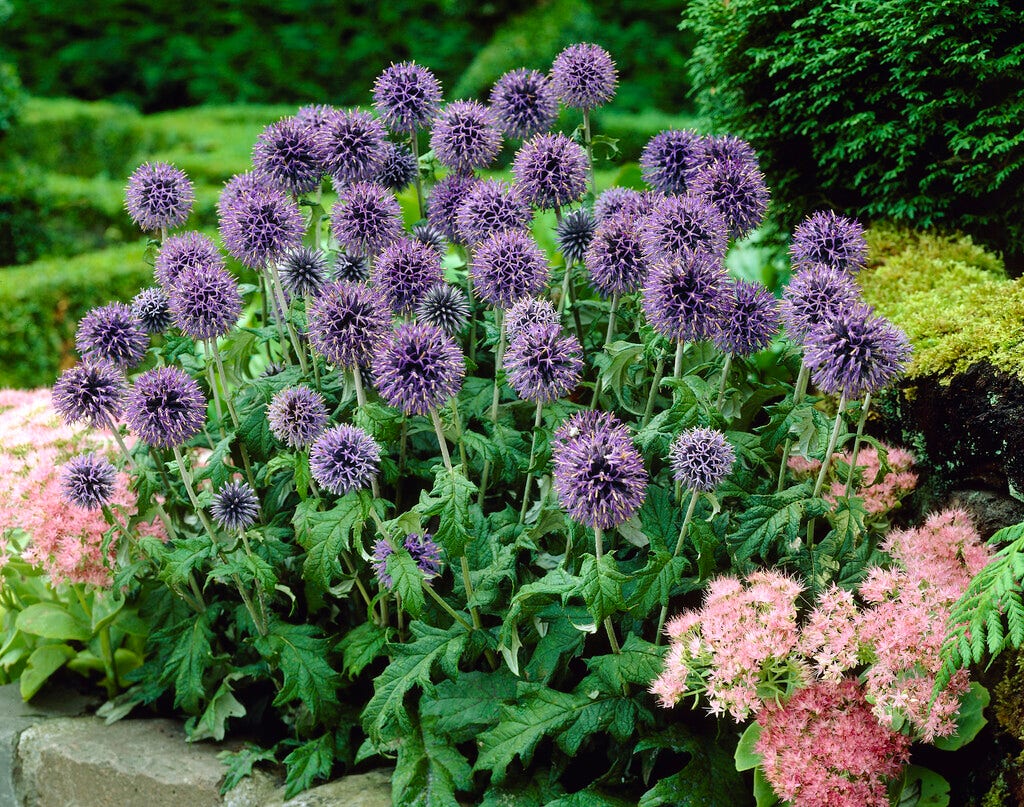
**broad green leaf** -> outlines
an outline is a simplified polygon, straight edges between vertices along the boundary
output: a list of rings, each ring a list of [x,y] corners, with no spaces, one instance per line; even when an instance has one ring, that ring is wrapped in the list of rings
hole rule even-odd
[[[125,603],[124,597],[115,591],[110,590],[96,593],[92,604],[92,631],[94,635],[112,623],[121,613]]]
[[[755,747],[760,738],[761,732],[761,727],[756,721],[752,721],[742,734],[734,755],[736,771],[750,770],[758,766],[761,761],[761,755],[755,751]]]
[[[645,688],[660,674],[663,664],[663,658],[667,648],[655,645],[633,634],[629,634],[622,646],[620,653],[598,656],[586,660],[587,668],[602,679],[606,685],[606,691],[616,693],[623,691],[624,685],[631,684]]]
[[[455,790],[469,790],[472,785],[472,769],[464,757],[454,746],[438,736],[433,729],[437,718],[424,717],[418,720],[414,718],[412,730],[404,733],[398,752],[395,771],[392,777],[392,799],[394,804],[412,807],[460,807]]]
[[[559,605],[554,607],[558,614],[550,619],[543,611],[537,619],[543,619],[546,630],[535,646],[534,651],[523,671],[524,676],[527,680],[543,683],[547,683],[581,652],[586,635],[576,627],[570,614],[566,613]]]
[[[435,718],[434,729],[450,738],[454,744],[469,741],[483,730],[495,724],[498,720],[502,703],[515,699],[517,679],[506,667],[493,672],[473,671],[459,674],[457,678],[442,681],[434,689],[433,693],[424,696],[420,703],[420,715]]]
[[[530,616],[555,601],[564,604],[570,595],[580,583],[580,579],[559,567],[550,571],[541,579],[521,586],[512,599],[507,610],[500,635],[501,643],[506,647],[510,646],[513,629],[521,620]]]
[[[302,744],[285,757],[286,777],[284,799],[289,800],[313,785],[314,781],[328,779],[333,768],[335,747],[333,734],[329,732],[320,737]]]
[[[180,589],[188,586],[191,574],[215,553],[210,540],[207,536],[192,536],[176,540],[172,549],[166,553],[163,564],[158,574],[161,580],[173,589]]]
[[[629,578],[616,568],[612,555],[606,554],[599,559],[593,556],[586,556],[581,567],[580,582],[575,592],[581,595],[596,623],[600,623],[607,617],[619,610],[625,609],[626,605],[622,595],[622,584]]]
[[[936,772],[924,767],[916,765],[909,765],[904,772],[904,781],[897,807],[947,807],[950,803],[950,784],[946,779]]]
[[[547,803],[544,807],[635,807],[635,802],[603,793],[592,786],[583,790]]]
[[[659,485],[648,485],[647,494],[639,515],[645,533],[649,539],[652,547],[671,550],[675,545],[678,535],[681,518],[680,508],[675,504],[673,493]]]
[[[79,620],[61,605],[54,602],[41,602],[30,605],[19,613],[15,622],[16,628],[25,633],[50,639],[69,640],[84,642],[89,640],[92,635],[90,627]]]
[[[324,717],[332,708],[338,705],[337,692],[342,678],[330,665],[327,660],[329,643],[322,637],[320,628],[307,624],[291,624],[277,620],[272,620],[269,635],[255,639],[256,649],[282,673],[283,683],[274,701],[275,707],[298,699],[318,718]]]
[[[324,512],[316,510],[319,503],[317,499],[310,499],[296,507],[294,518],[296,540],[308,551],[303,566],[303,577],[323,591],[328,590],[343,573],[340,560],[341,552],[351,548],[353,535],[358,534],[369,515],[372,504],[372,495],[364,490],[352,492],[340,498],[331,510]]]
[[[386,655],[385,650],[387,642],[387,630],[369,620],[360,624],[346,633],[338,644],[337,648],[342,654],[342,669],[345,674],[352,678],[356,677],[370,664],[379,657]]]
[[[749,497],[745,507],[737,515],[738,529],[730,538],[737,560],[745,561],[757,556],[768,560],[773,549],[781,554],[791,554],[802,545],[801,528],[805,517],[821,516],[829,510],[828,503],[821,499],[810,498],[811,482],[784,491],[781,495],[758,495]]]
[[[416,509],[426,517],[438,515],[439,525],[433,537],[445,549],[450,559],[458,559],[465,554],[466,546],[471,539],[467,526],[472,523],[469,510],[470,503],[477,490],[477,486],[466,478],[461,466],[457,466],[450,474],[444,466],[437,469],[433,490],[428,494],[424,492]]]
[[[667,605],[674,589],[682,585],[686,588],[692,587],[692,583],[684,586],[684,573],[689,565],[683,556],[674,557],[666,550],[658,546],[649,554],[647,564],[630,576],[631,584],[625,588],[629,593],[627,601],[629,609],[642,618],[650,614],[655,607]]]
[[[230,683],[239,676],[234,674],[228,676],[223,680],[200,717],[193,716],[189,718],[185,725],[186,736],[190,742],[212,739],[219,742],[224,739],[227,721],[233,717],[245,717],[246,709],[235,697]]]
[[[391,553],[386,560],[386,573],[393,578],[393,590],[401,599],[402,608],[415,618],[420,618],[425,602],[425,594],[423,590],[424,574],[406,548],[402,547]]]
[[[22,673],[19,680],[20,694],[25,701],[30,700],[42,687],[50,677],[76,655],[76,651],[66,644],[51,644],[38,647],[32,652]]]
[[[678,772],[661,779],[641,797],[638,807],[660,807],[665,804],[674,807],[706,807],[746,803],[750,796],[743,779],[734,767],[732,753],[710,738],[694,734],[684,726],[676,725],[660,733],[641,740],[636,746],[635,753],[657,749],[659,754],[670,751],[678,755],[685,755],[689,758]]]
[[[153,637],[162,641],[173,641],[173,648],[161,673],[160,684],[173,688],[175,693],[174,704],[190,714],[198,713],[200,702],[207,696],[203,680],[204,674],[212,662],[213,656],[210,641],[213,634],[208,619],[208,611],[194,617],[187,618]]]
[[[772,807],[779,803],[779,799],[773,788],[764,775],[761,767],[754,767],[754,781],[753,794],[755,798],[756,807]]]
[[[983,713],[990,701],[990,694],[984,686],[977,682],[972,682],[968,691],[963,697],[960,709],[957,715],[957,730],[952,736],[936,738],[934,745],[941,750],[950,751],[956,750],[971,742],[988,722]]]

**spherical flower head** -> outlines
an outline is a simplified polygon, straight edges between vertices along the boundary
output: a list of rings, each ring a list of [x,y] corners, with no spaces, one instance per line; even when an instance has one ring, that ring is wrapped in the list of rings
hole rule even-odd
[[[609,53],[596,44],[578,43],[568,47],[556,56],[551,69],[552,82],[558,97],[567,107],[589,111],[607,104],[614,96],[618,77],[615,64]]]
[[[430,246],[443,257],[447,253],[448,245],[444,234],[437,228],[429,222],[422,222],[412,226],[411,230],[411,234],[414,239]]]
[[[430,144],[440,164],[461,173],[468,173],[477,168],[484,168],[492,163],[501,147],[502,137],[495,114],[487,107],[476,101],[462,101],[450,102],[434,121]]]
[[[254,524],[259,514],[259,500],[250,486],[246,482],[234,481],[226,484],[214,495],[211,510],[214,521],[227,531],[235,532],[242,531]]]
[[[163,288],[155,286],[141,290],[132,300],[130,304],[132,315],[139,322],[146,333],[151,334],[163,333],[170,327],[173,321],[169,308],[169,299]]]
[[[728,228],[725,220],[717,208],[693,197],[668,196],[659,200],[641,226],[644,233],[644,246],[650,261],[679,258],[684,252],[705,252],[717,258],[724,257],[728,244]]]
[[[695,169],[711,163],[730,161],[745,163],[757,169],[759,165],[756,153],[747,141],[731,135],[722,135],[718,136],[702,136],[698,144],[699,148]]]
[[[811,370],[811,378],[818,388],[829,394],[844,394],[849,398],[858,398],[867,393],[875,393],[883,389],[904,373],[912,353],[906,334],[883,318],[874,315],[872,307],[863,304],[856,304],[811,330],[806,339],[804,362]]]
[[[366,282],[370,276],[370,264],[366,256],[339,251],[336,255],[332,270],[333,279],[351,282]]]
[[[380,165],[374,178],[375,182],[395,192],[399,192],[410,186],[416,179],[418,172],[418,165],[415,158],[410,149],[387,141],[382,148]]]
[[[338,111],[330,105],[315,104],[301,107],[297,110],[294,118],[299,124],[313,132],[314,134],[322,130],[332,115]]]
[[[427,580],[434,578],[441,572],[441,549],[432,539],[429,533],[413,533],[404,538],[403,545]],[[379,538],[374,545],[370,563],[376,576],[383,586],[389,589],[394,587],[394,580],[387,572],[387,559],[394,554],[395,550],[387,539]]]
[[[857,274],[865,265],[868,249],[863,227],[856,221],[837,214],[831,210],[815,212],[796,228],[790,249],[794,266],[802,268],[816,264],[829,266],[851,275]]]
[[[528,234],[514,229],[494,234],[484,241],[474,253],[470,271],[476,293],[485,302],[500,308],[507,308],[520,298],[537,295],[547,283],[549,272],[546,256]]]
[[[322,164],[327,173],[339,184],[344,184],[372,179],[380,168],[386,136],[384,126],[368,112],[356,109],[336,110],[329,114],[316,135],[316,140]]]
[[[310,451],[310,467],[313,478],[325,489],[339,496],[370,486],[378,472],[381,450],[373,438],[362,429],[348,424],[341,424],[327,430],[314,442]]]
[[[465,373],[464,358],[459,346],[438,327],[424,323],[407,323],[399,326],[377,352],[373,365],[373,373],[378,391],[387,404],[400,409],[407,415],[426,415],[430,410],[441,406],[458,393]]]
[[[651,138],[645,146],[640,157],[640,165],[643,178],[651,187],[668,194],[686,194],[688,187],[688,182],[703,157],[702,138],[691,130],[664,130]]]
[[[735,451],[723,433],[709,428],[696,427],[682,432],[672,443],[669,450],[669,461],[673,476],[685,489],[706,492],[713,491],[731,471],[736,460]]]
[[[857,303],[860,298],[859,290],[849,275],[838,269],[820,264],[815,264],[797,271],[784,291],[780,311],[782,320],[789,337],[801,345],[809,332],[820,324],[836,317],[843,311]]]
[[[292,194],[300,195],[313,192],[320,186],[323,170],[320,160],[320,150],[313,131],[301,121],[293,117],[280,120],[267,126],[258,137],[253,150],[254,173],[268,184]]]
[[[378,290],[362,284],[345,281],[337,281],[326,287],[313,302],[308,313],[309,338],[314,349],[332,364],[349,369],[367,365],[380,342],[384,339],[391,324],[391,312]]]
[[[326,254],[321,250],[303,246],[284,254],[277,267],[279,279],[288,295],[300,297],[318,292],[327,282],[329,272]]]
[[[283,191],[264,189],[236,197],[232,204],[224,209],[220,221],[220,230],[225,247],[230,254],[249,268],[260,269],[269,261],[278,259],[281,255],[300,246],[305,228],[302,214],[297,206]]]
[[[376,254],[401,236],[402,230],[401,210],[397,198],[386,188],[373,182],[356,182],[339,190],[337,200],[331,209],[331,226],[333,235],[344,249],[352,254],[369,255]]]
[[[84,358],[95,361],[107,361],[123,370],[134,367],[141,363],[149,346],[149,338],[138,319],[133,316],[130,306],[115,302],[89,311],[80,321],[76,334],[76,349]]]
[[[525,328],[536,325],[560,325],[560,318],[554,307],[548,300],[529,297],[523,297],[515,302],[505,313],[504,320],[507,336],[509,340],[515,339],[520,331]]]
[[[428,290],[444,280],[439,254],[427,245],[410,238],[401,238],[383,250],[374,266],[372,277],[374,284],[395,313],[412,312]]]
[[[166,291],[172,288],[178,277],[187,269],[204,267],[209,268],[224,268],[224,260],[219,249],[212,239],[198,232],[190,231],[168,237],[161,246],[156,256],[154,266],[154,274],[157,281]]]
[[[395,133],[412,133],[415,129],[427,127],[436,114],[440,103],[442,91],[440,83],[430,70],[413,62],[400,62],[385,69],[375,82],[373,92],[375,108],[387,127]]]
[[[146,163],[138,167],[129,179],[126,189],[125,206],[132,221],[144,231],[153,231],[172,228],[184,224],[190,213],[195,199],[193,184],[184,172],[168,163]]]
[[[225,184],[218,198],[217,206],[218,216],[222,216],[235,202],[239,198],[260,191],[274,190],[273,184],[264,176],[258,174],[254,171],[233,175]]]
[[[721,328],[713,337],[715,344],[722,352],[735,355],[748,356],[767,347],[778,331],[780,323],[777,299],[762,284],[739,281],[734,285],[732,297],[727,300]]]
[[[84,509],[90,510],[97,509],[109,503],[114,493],[117,474],[115,467],[107,460],[94,453],[86,453],[74,457],[65,464],[61,472],[61,493],[66,500]]]
[[[644,245],[644,236],[640,219],[624,213],[602,220],[586,253],[584,261],[593,286],[605,297],[633,292],[643,286],[651,266]]]
[[[455,223],[462,242],[474,246],[480,243],[493,233],[511,229],[526,230],[530,225],[532,214],[528,203],[515,186],[501,180],[491,179],[479,182],[470,189],[456,211]]]
[[[566,420],[556,432],[552,447],[554,485],[560,502],[574,520],[596,529],[610,529],[622,524],[638,512],[645,498],[648,476],[641,456],[635,447],[626,428],[616,416],[609,413],[589,411],[577,413]]]
[[[769,193],[764,176],[757,167],[745,162],[729,160],[712,162],[695,172],[690,189],[692,195],[717,208],[723,215],[731,238],[740,240],[762,224],[768,205]]]
[[[53,407],[66,424],[82,423],[93,428],[106,426],[120,417],[126,392],[126,383],[123,373],[113,365],[107,362],[84,361],[69,369],[65,370],[53,385],[52,394]]]
[[[140,375],[128,395],[125,408],[125,420],[133,433],[149,445],[161,448],[172,448],[181,446],[202,430],[206,420],[207,401],[195,380],[176,367],[158,367]]]
[[[446,283],[440,283],[429,289],[424,295],[416,309],[417,320],[437,327],[452,337],[460,332],[468,320],[470,313],[469,303],[465,294],[459,287]]]
[[[300,449],[309,446],[325,429],[328,419],[328,413],[325,400],[321,394],[305,386],[300,385],[282,390],[275,395],[267,408],[267,418],[272,434],[291,448]]]
[[[651,269],[643,293],[643,309],[652,327],[666,338],[678,341],[698,341],[711,338],[722,325],[730,291],[728,275],[721,261],[703,252],[684,254],[679,261],[660,262]]]
[[[559,248],[567,264],[574,264],[583,262],[585,254],[593,239],[597,226],[594,216],[584,208],[580,208],[565,215],[556,228],[556,238]]]
[[[665,196],[659,192],[655,191],[643,192],[630,188],[616,186],[607,189],[597,196],[594,205],[594,216],[599,224],[620,213],[636,217],[644,217],[653,212],[654,206]]]
[[[427,221],[453,243],[462,243],[457,224],[457,213],[469,193],[480,181],[471,175],[452,173],[437,182],[431,190],[427,203]]]
[[[514,157],[512,168],[519,190],[530,203],[542,209],[562,207],[580,200],[586,192],[589,163],[586,153],[582,146],[560,133],[537,135],[525,142]]]
[[[493,87],[490,96],[490,104],[505,135],[523,139],[550,130],[558,115],[558,97],[552,84],[548,77],[536,70],[518,69],[503,74]]]
[[[582,353],[578,339],[574,336],[562,336],[560,325],[532,325],[518,330],[504,355],[504,363],[510,384],[521,398],[536,403],[550,403],[572,391],[580,381],[583,364]]]
[[[196,340],[215,339],[228,333],[236,323],[241,313],[243,302],[237,282],[228,270],[221,268],[195,268],[184,271],[169,292],[169,307],[177,325],[184,333]]]

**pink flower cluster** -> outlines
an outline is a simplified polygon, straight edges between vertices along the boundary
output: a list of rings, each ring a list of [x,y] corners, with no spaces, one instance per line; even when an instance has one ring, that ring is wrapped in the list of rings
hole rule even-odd
[[[915,488],[918,480],[917,474],[912,471],[915,459],[911,453],[902,448],[886,447],[888,470],[880,479],[881,463],[878,450],[872,446],[865,445],[858,450],[857,467],[860,471],[859,479],[864,483],[855,493],[864,500],[865,508],[870,515],[882,515],[896,508],[902,499]],[[822,465],[818,460],[810,460],[800,456],[793,456],[788,459],[788,467],[796,476],[809,476],[817,473]],[[845,495],[845,482],[834,481],[825,497],[833,502],[839,497]],[[841,452],[833,456],[848,464],[852,458],[851,452]]]

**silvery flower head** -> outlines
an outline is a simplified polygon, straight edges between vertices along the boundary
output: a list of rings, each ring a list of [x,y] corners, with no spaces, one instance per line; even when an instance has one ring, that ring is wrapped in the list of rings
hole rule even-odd
[[[442,282],[443,276],[440,257],[437,252],[425,244],[410,238],[400,238],[383,250],[374,265],[372,275],[373,283],[395,313],[412,312],[430,288]]]
[[[418,165],[411,151],[407,147],[388,142],[383,145],[381,161],[376,174],[373,179],[378,184],[383,186],[396,193],[400,192],[414,183],[418,172]]]
[[[713,491],[731,471],[736,460],[735,451],[723,433],[709,428],[696,427],[682,432],[672,443],[669,450],[669,463],[675,480],[679,482],[684,489],[705,492]]]
[[[556,228],[556,238],[559,248],[567,264],[581,263],[594,236],[597,225],[593,215],[583,207],[565,214]]]
[[[440,103],[442,91],[440,83],[430,70],[413,62],[400,62],[385,69],[375,82],[373,91],[375,108],[387,127],[396,133],[409,134],[416,129],[428,126],[436,114]]]
[[[740,239],[748,235],[762,223],[768,206],[769,194],[764,176],[755,165],[735,160],[710,162],[695,173],[690,189],[692,195],[717,208],[725,219],[731,239]]]
[[[430,246],[443,257],[447,252],[448,246],[444,233],[433,225],[427,221],[413,225],[411,229],[411,234],[414,239]]]
[[[680,260],[659,262],[651,269],[643,293],[643,309],[652,327],[666,338],[678,341],[698,341],[711,338],[721,327],[730,291],[728,276],[722,261],[704,252],[684,254]]]
[[[207,402],[197,383],[183,371],[175,367],[159,367],[141,374],[129,392],[125,407],[125,419],[131,431],[149,445],[162,448],[171,448],[181,446],[202,430],[206,420]]]
[[[476,183],[468,192],[456,211],[455,222],[463,243],[474,247],[493,233],[509,229],[527,230],[533,217],[529,205],[515,186],[501,180],[489,179]]]
[[[616,67],[609,53],[596,44],[580,43],[571,45],[558,54],[553,62],[551,72],[552,82],[559,99],[568,107],[589,111],[607,104],[614,96],[618,78]]]
[[[688,187],[688,183],[703,156],[702,139],[697,133],[691,130],[664,130],[651,138],[643,149],[640,160],[641,171],[643,178],[651,187],[668,194],[686,194]]]
[[[329,271],[326,254],[321,250],[303,246],[285,253],[278,264],[278,275],[286,293],[291,296],[301,297],[317,292],[327,283]]]
[[[154,286],[142,290],[133,298],[130,304],[132,313],[148,334],[164,333],[174,323],[169,308],[168,297],[164,289],[158,286]]]
[[[590,276],[591,284],[605,297],[633,292],[643,286],[651,266],[644,245],[644,232],[639,218],[623,213],[601,221],[585,256],[585,265]]]
[[[478,168],[485,168],[491,164],[500,150],[502,138],[496,117],[489,108],[476,101],[455,101],[444,107],[434,122],[430,143],[437,159],[441,164],[460,173],[468,173]]]
[[[253,151],[253,163],[256,175],[269,184],[289,193],[300,195],[313,192],[320,186],[323,170],[320,158],[320,150],[313,131],[301,121],[294,118],[284,118],[266,127],[257,139]]]
[[[851,275],[858,273],[865,265],[868,249],[863,227],[856,221],[827,210],[815,213],[800,224],[794,232],[791,251],[794,266],[802,268],[817,264],[829,266]]]
[[[642,225],[645,250],[650,261],[677,259],[687,252],[704,252],[717,258],[724,257],[728,243],[728,228],[725,220],[717,208],[697,198],[671,196],[660,199]]]
[[[407,415],[425,415],[432,409],[442,406],[459,392],[465,372],[464,356],[457,344],[438,327],[424,323],[406,323],[399,326],[377,352],[373,364],[373,372],[378,392],[388,405],[401,409]]]
[[[529,235],[518,230],[508,230],[491,236],[481,244],[474,254],[470,270],[476,294],[481,300],[500,308],[507,308],[520,298],[537,295],[546,285],[549,275],[549,269],[546,256]]]
[[[716,345],[723,353],[746,356],[767,348],[778,331],[780,323],[778,300],[762,284],[743,281],[734,283],[732,296],[727,299],[721,329],[712,337]]]
[[[274,396],[267,408],[267,419],[272,434],[291,448],[300,449],[309,446],[325,429],[328,419],[327,403],[321,394],[304,385],[283,389]]]
[[[514,157],[512,169],[519,191],[528,202],[541,209],[548,209],[562,207],[581,200],[586,190],[589,165],[587,154],[582,146],[560,133],[536,135],[524,143]]]
[[[368,280],[370,275],[370,264],[366,256],[340,251],[335,254],[335,258],[332,270],[332,279],[352,282],[364,282]]]
[[[259,514],[259,501],[254,491],[246,482],[233,481],[226,484],[214,495],[211,507],[211,513],[216,523],[226,530],[233,532],[243,531],[254,524]]]
[[[321,160],[325,170],[339,185],[372,179],[380,168],[385,142],[385,131],[381,123],[368,112],[357,109],[335,110],[329,114],[316,135]]]
[[[301,246],[305,228],[303,217],[297,205],[282,191],[274,189],[260,189],[247,194],[240,194],[223,211],[220,221],[220,231],[227,251],[248,268],[262,269],[268,261],[276,260],[285,253]]]
[[[331,209],[331,225],[332,233],[339,243],[347,252],[363,255],[375,255],[400,237],[402,230],[401,210],[397,198],[386,188],[373,182],[356,182],[339,190],[337,200]]]
[[[169,291],[169,307],[177,325],[184,333],[196,340],[216,339],[228,333],[235,325],[241,313],[243,303],[239,287],[233,276],[225,269],[217,267],[202,267],[185,270]]]
[[[563,335],[560,326],[536,324],[518,328],[504,355],[504,363],[509,383],[522,399],[537,403],[550,403],[570,393],[580,382],[583,365],[582,352],[578,339],[574,336]]]
[[[141,363],[149,346],[149,338],[138,319],[133,315],[130,307],[123,303],[117,302],[91,309],[80,321],[76,334],[76,348],[80,355],[89,360],[109,362],[122,370],[132,368]]]
[[[166,292],[172,287],[181,273],[187,269],[200,268],[224,268],[224,259],[219,249],[212,239],[198,232],[190,231],[168,237],[159,248],[154,263],[154,276]]]
[[[326,490],[339,496],[369,487],[378,473],[381,451],[380,447],[372,437],[360,428],[347,424],[342,424],[328,429],[315,440],[310,451],[310,467],[313,478]]]
[[[84,361],[64,371],[54,384],[52,391],[53,408],[67,425],[80,422],[93,428],[106,426],[120,418],[127,389],[124,373],[108,362]]]
[[[186,221],[192,209],[195,197],[193,184],[184,172],[169,163],[147,163],[138,167],[129,179],[125,194],[125,206],[132,221],[144,231],[154,231],[173,228],[182,224]]]
[[[523,138],[549,131],[558,116],[558,97],[552,84],[548,77],[536,70],[516,69],[503,74],[493,86],[490,96],[490,104],[504,133],[509,137]]]
[[[391,323],[391,311],[379,291],[363,284],[337,280],[326,287],[314,300],[308,312],[308,326],[310,343],[317,352],[334,365],[350,369],[356,366],[366,366],[375,351],[387,333]]]
[[[438,327],[451,337],[458,334],[468,321],[470,310],[468,299],[465,294],[459,287],[446,283],[441,283],[432,287],[425,293],[416,310],[417,320]]]
[[[68,501],[82,508],[89,510],[98,509],[109,503],[114,493],[117,473],[116,469],[108,460],[92,452],[72,457],[62,468],[60,478],[62,495]]]
[[[797,271],[784,291],[780,310],[782,321],[789,336],[798,344],[803,343],[808,333],[818,325],[836,317],[844,310],[857,303],[860,297],[857,287],[850,276],[841,270],[820,264],[815,264]]]

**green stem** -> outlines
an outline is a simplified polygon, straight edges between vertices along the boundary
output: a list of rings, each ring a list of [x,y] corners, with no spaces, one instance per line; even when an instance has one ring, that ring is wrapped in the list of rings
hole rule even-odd
[[[239,427],[240,420],[233,402],[226,372],[217,342],[211,339],[209,343],[209,348],[213,355],[217,372],[223,391],[224,399],[236,433]],[[242,460],[245,477],[250,487],[255,491],[256,485],[247,448],[243,440],[238,440],[238,446]]]
[[[208,354],[205,358],[205,366],[208,384],[209,384],[214,402],[214,407],[217,417],[219,430],[221,439],[226,438],[226,430],[224,424],[223,412],[220,398],[220,394],[215,376],[214,366]]]
[[[616,320],[616,315],[621,295],[617,292],[613,294],[609,310],[607,327],[604,344],[605,351],[611,343],[613,337]],[[594,393],[590,408],[596,409],[600,395],[602,391],[602,379],[600,373],[596,379]]]
[[[543,406],[543,401],[537,400],[531,445],[529,462],[526,473],[526,479],[524,487],[522,504],[519,519],[520,524],[524,523],[529,504],[529,496],[531,487],[533,466],[536,454],[537,434],[542,424]]]
[[[729,373],[733,356],[731,353],[726,353],[723,366],[721,379],[716,404],[716,409],[720,411],[724,401]]]
[[[621,648],[616,637],[613,624],[610,615],[604,619],[603,624],[613,653],[617,655],[621,654]],[[599,562],[603,555],[603,529],[599,527],[595,527],[595,553]]]
[[[641,428],[645,427],[650,422],[653,412],[653,408],[664,370],[665,358],[663,353],[658,359],[652,381],[650,390],[646,404],[644,414],[641,423]]]
[[[363,384],[360,367],[359,367],[358,363],[353,366],[353,380],[355,388],[357,403],[360,409],[364,408],[366,405],[366,396]]]
[[[417,210],[419,219],[422,219],[424,214],[424,205],[422,187],[422,182],[419,165],[420,161],[419,147],[417,134],[415,126],[410,135],[410,143],[416,169],[414,175],[418,206]]]
[[[835,419],[832,428],[825,456],[814,487],[812,498],[817,498],[820,494],[826,478],[836,446],[842,424],[842,417],[844,413],[846,401],[845,391],[841,396]],[[812,516],[808,523],[807,532],[807,546],[809,554],[813,545],[813,537],[815,520]]]
[[[311,343],[307,341],[309,349],[309,357],[313,370],[315,387],[318,391],[322,391],[322,387],[318,362]],[[308,290],[305,294],[305,309],[307,321],[307,333],[308,331],[308,322],[309,312],[312,305],[312,295]]]
[[[681,379],[682,375],[682,370],[684,347],[684,342],[681,340],[677,342],[675,353],[673,375],[674,379],[677,380]]]
[[[802,363],[796,382],[794,391],[793,400],[794,407],[801,402],[806,392],[809,381],[809,369],[806,365]],[[777,484],[777,492],[781,492],[784,486],[788,463],[789,456],[792,449],[793,439],[788,437],[784,444],[782,457]]]
[[[256,625],[263,625],[265,630],[268,623],[268,612],[266,604],[265,595],[262,588],[256,580],[254,583],[259,607],[260,621]],[[239,531],[245,553],[250,560],[255,557],[244,528]]]
[[[300,343],[296,332],[289,316],[289,307],[276,265],[271,261],[267,266],[271,277],[271,284],[277,299],[291,343],[299,362],[302,374],[306,375],[308,371],[305,355],[305,351]]]
[[[691,496],[673,554],[673,558],[678,557],[684,545],[685,539],[699,496],[699,491],[693,489]],[[668,604],[667,600],[663,605],[660,613],[656,633],[655,642],[655,646],[660,645],[662,638],[662,634],[668,611]]]
[[[354,579],[357,589],[360,593],[374,622],[379,624],[379,618],[371,597],[363,582],[359,577],[353,560],[350,553],[346,550],[343,550],[340,555],[350,574]]]
[[[474,626],[469,623],[460,615],[424,580],[422,583],[423,588],[435,601],[439,605],[456,621],[469,631],[474,630]]]
[[[506,325],[502,310],[496,307],[494,311],[499,324],[499,339],[495,355],[495,384],[492,399],[492,403],[489,415],[492,423],[496,428],[498,418],[498,412],[501,388],[501,372],[505,349],[506,333]],[[491,464],[489,459],[485,459],[478,494],[477,502],[482,508],[485,498]]]
[[[454,471],[449,452],[446,439],[443,433],[443,426],[436,408],[431,407],[429,411],[442,455],[443,462],[448,473],[452,475]]]
[[[464,474],[469,475],[469,469],[467,453],[463,440],[463,429],[461,417],[459,412],[458,399],[456,395],[451,402],[451,408],[453,417],[453,421],[460,458]]]
[[[467,299],[469,306],[469,316],[470,326],[469,347],[468,354],[471,361],[475,363],[476,359],[478,329],[477,328],[476,305],[473,289],[472,274],[470,270],[473,261],[472,250],[471,246],[466,246],[465,250],[466,270],[466,283]]]
[[[584,140],[588,158],[590,186],[592,198],[596,198],[596,184],[593,154],[593,148],[590,115],[590,110],[582,110],[584,133]]]
[[[869,412],[871,400],[871,392],[866,392],[862,404],[855,437],[851,453],[848,476],[845,493],[846,497],[851,497],[853,490],[853,484],[855,476],[856,464],[866,422]]]

